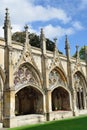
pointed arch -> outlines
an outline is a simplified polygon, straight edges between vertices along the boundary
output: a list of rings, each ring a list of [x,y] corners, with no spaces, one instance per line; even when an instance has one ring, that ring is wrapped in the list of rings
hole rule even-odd
[[[21,64],[14,74],[14,84],[16,89],[17,87],[17,89],[21,86],[25,86],[26,84],[30,84],[35,85],[41,88],[42,84],[42,81],[41,76],[38,70],[32,65],[28,63],[23,63],[25,64]]]
[[[19,115],[34,114],[39,114],[43,113],[43,95],[39,90],[32,86],[27,86],[23,88],[18,91],[15,96],[15,111],[16,113],[14,114]]]
[[[87,100],[85,99],[87,91],[87,87],[86,89],[87,85],[86,80],[84,75],[79,71],[76,71],[73,75],[73,82],[74,80],[73,85],[76,95],[76,105],[78,109],[83,109],[87,108]]]
[[[65,86],[67,86],[67,79],[63,71],[58,67],[54,67],[49,73],[49,87],[51,88],[52,86],[52,88],[56,86],[58,87],[58,85]]]
[[[60,110],[64,110],[62,111],[66,110],[64,111],[69,110],[70,110],[70,95],[68,91],[64,88],[60,86],[58,87],[54,89],[53,89],[52,93],[51,97],[52,95],[52,111]]]

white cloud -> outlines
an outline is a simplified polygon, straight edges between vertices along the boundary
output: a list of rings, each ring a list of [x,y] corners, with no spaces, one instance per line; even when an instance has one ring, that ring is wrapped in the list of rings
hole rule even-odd
[[[76,30],[80,30],[84,29],[84,28],[79,21],[76,21],[72,23],[72,24],[75,29]]]
[[[1,0],[0,3],[2,6],[0,8],[0,19],[1,17],[0,24],[0,36],[3,36],[3,29],[2,29],[4,21],[5,12],[5,8],[7,7],[9,8],[10,16],[12,27],[12,32],[14,32],[24,30],[23,28],[27,23],[30,24],[33,22],[40,21],[46,22],[50,20],[57,19],[57,20],[62,22],[62,24],[70,23],[68,24],[70,25],[71,23],[71,27],[64,28],[60,26],[56,25],[55,24],[55,28],[53,25],[49,24],[45,26],[44,25],[44,29],[46,37],[52,38],[57,37],[59,38],[67,34],[68,35],[70,35],[74,33],[75,31],[83,29],[83,28],[80,22],[77,21],[72,23],[72,21],[71,17],[69,17],[63,9],[53,7],[49,6],[43,7],[45,6],[39,5],[34,5],[34,0]],[[32,32],[39,34],[39,31],[32,28],[35,28],[31,26],[30,25],[29,30],[32,34]],[[84,1],[86,0],[81,0]]]
[[[45,37],[49,38],[53,38],[57,37],[58,39],[63,36],[67,34],[68,35],[75,33],[74,32],[73,28],[63,28],[59,26],[54,27],[50,24],[44,27]]]
[[[6,7],[8,7],[9,8],[11,13],[11,18],[14,25],[16,21],[17,25],[18,24],[35,21],[47,21],[55,18],[59,20],[60,20],[65,23],[69,22],[71,18],[67,16],[66,12],[64,10],[48,6],[49,7],[44,7],[40,5],[36,5],[36,7],[33,3],[33,1],[31,4],[31,0],[27,1],[29,0],[11,0],[13,1],[9,0],[1,0],[0,3],[2,5],[1,9],[1,13],[3,12]]]
[[[28,23],[39,21],[43,21],[45,22],[53,19],[57,19],[63,23],[66,23],[70,21],[71,19],[71,18],[67,16],[66,12],[62,9],[51,7],[50,6],[44,7],[40,5],[34,5],[33,1],[34,2],[35,1],[29,0],[0,0],[0,5],[3,5],[0,8],[0,18],[1,18],[0,22],[0,26],[3,26],[5,14],[5,8],[9,8],[10,16],[12,27],[13,28],[12,31],[15,32],[13,31],[18,31],[19,29],[21,30],[27,22]],[[0,36],[4,35],[2,34],[2,30],[0,27]],[[32,32],[32,29],[31,30]]]

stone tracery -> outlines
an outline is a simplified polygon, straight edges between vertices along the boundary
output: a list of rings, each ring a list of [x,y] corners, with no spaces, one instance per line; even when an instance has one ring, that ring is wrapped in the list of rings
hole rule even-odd
[[[76,92],[76,98],[77,96],[76,100],[76,104],[78,109],[84,109],[85,107],[85,100],[84,102],[85,90],[84,92],[85,88],[85,81],[82,75],[80,73],[80,76],[78,71],[77,73],[75,73],[73,78],[74,80],[74,88]]]
[[[16,86],[17,84],[17,86],[21,84],[25,84],[30,83],[36,85],[40,84],[39,83],[38,80],[35,76],[35,75],[30,68],[26,67],[27,66],[23,66],[19,68],[18,71],[17,70],[14,74],[14,85]]]
[[[55,86],[58,84],[63,85],[64,87],[65,83],[64,80],[63,80],[61,75],[54,69],[54,70],[50,72],[49,77],[49,85],[50,87]]]

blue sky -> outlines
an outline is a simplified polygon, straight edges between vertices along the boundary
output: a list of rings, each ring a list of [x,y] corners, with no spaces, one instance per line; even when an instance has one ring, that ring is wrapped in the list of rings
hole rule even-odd
[[[12,32],[21,31],[25,30],[24,29],[25,24],[28,24],[29,28],[29,32],[38,34],[39,36],[40,34],[40,29],[42,28],[44,29],[45,37],[46,37],[52,40],[56,37],[58,39],[57,41],[57,45],[58,49],[64,53],[65,53],[65,35],[68,35],[71,51],[71,55],[73,55],[75,52],[75,47],[78,43],[79,47],[79,50],[82,46],[86,45],[87,47],[87,0],[0,0],[0,9],[0,36],[3,37],[3,31],[2,29],[4,21],[5,12],[5,8],[9,8],[10,17],[12,26]]]

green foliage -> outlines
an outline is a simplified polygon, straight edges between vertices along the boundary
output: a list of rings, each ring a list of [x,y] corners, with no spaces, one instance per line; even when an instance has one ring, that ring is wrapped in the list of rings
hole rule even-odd
[[[84,61],[85,57],[85,49],[86,48],[82,47],[79,52],[80,59],[83,59]]]
[[[39,36],[34,33],[30,33],[29,36],[31,46],[37,47],[40,48],[40,40]],[[12,40],[23,43],[25,42],[25,36],[26,38],[25,33],[26,32],[15,32],[14,34],[13,32],[12,39]],[[52,40],[46,39],[46,49],[52,51],[54,51],[54,44],[55,46],[54,42],[50,41]],[[62,53],[62,52],[59,51],[59,53],[63,54]]]
[[[12,40],[23,43],[25,42],[25,32],[15,32],[14,34],[13,32],[12,39]]]
[[[40,48],[40,41],[39,36],[35,35],[37,34],[31,33],[33,34],[29,34],[30,42],[31,46],[37,47]]]
[[[85,60],[85,49],[86,48],[82,47],[79,52],[79,55],[80,59]],[[72,56],[76,58],[76,53]],[[87,46],[86,45],[86,47],[87,47]]]

